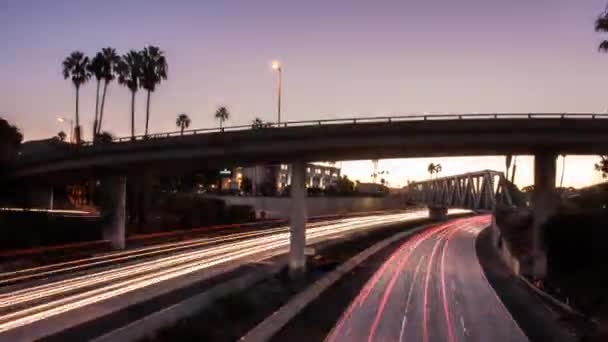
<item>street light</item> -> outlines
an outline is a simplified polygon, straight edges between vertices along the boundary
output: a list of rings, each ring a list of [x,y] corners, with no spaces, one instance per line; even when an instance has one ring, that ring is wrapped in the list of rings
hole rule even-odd
[[[70,143],[73,143],[73,120],[71,119],[67,119],[64,117],[58,117],[57,120],[60,123],[64,123],[67,121],[69,121],[70,125],[70,137],[69,139]]]
[[[276,60],[272,62],[272,69],[277,70],[278,72],[278,102],[277,107],[278,119],[278,123],[280,127],[281,119],[281,102],[282,82],[282,66],[280,62]]]

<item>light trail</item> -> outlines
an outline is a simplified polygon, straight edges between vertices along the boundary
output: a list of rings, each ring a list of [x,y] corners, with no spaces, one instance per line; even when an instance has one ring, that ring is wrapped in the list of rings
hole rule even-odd
[[[327,337],[326,341],[459,341],[501,341],[505,340],[523,342],[528,340],[499,299],[483,274],[475,249],[475,239],[481,231],[490,225],[490,215],[455,220],[429,228],[401,244],[369,280],[342,315],[340,319]],[[452,317],[459,317],[461,325],[453,325]],[[464,329],[464,321],[476,329]]]
[[[8,290],[0,295],[0,334],[41,320],[90,305],[153,285],[222,264],[257,261],[283,253],[288,249],[290,235],[288,227],[284,226],[256,232],[234,234],[222,237],[199,239],[185,242],[171,243],[101,256],[0,274],[0,283],[26,279],[32,274],[50,276],[58,273],[69,272],[121,262],[128,262],[111,268],[91,269],[85,274],[79,274],[63,279],[14,290]],[[411,212],[351,218],[309,225],[306,231],[307,243],[313,243],[356,231],[362,231],[393,223],[409,221],[426,217],[426,211]],[[137,258],[144,258],[140,262],[135,262]]]
[[[186,249],[236,240],[257,236],[261,236],[283,231],[288,231],[289,226],[280,226],[282,227],[271,228],[260,231],[237,233],[224,236],[196,239],[185,241],[161,244],[127,251],[115,252],[97,256],[30,268],[8,272],[0,273],[0,286],[18,281],[48,276],[64,272],[80,270],[96,266],[133,259]],[[307,224],[308,228],[320,225],[319,223]],[[343,221],[345,220],[336,220],[323,223],[324,224]]]

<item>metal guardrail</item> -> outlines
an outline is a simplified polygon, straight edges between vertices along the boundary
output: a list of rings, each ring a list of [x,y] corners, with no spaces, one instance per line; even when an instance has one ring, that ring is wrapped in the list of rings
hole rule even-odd
[[[121,137],[112,140],[116,143],[138,141],[168,138],[173,137],[235,131],[256,130],[260,130],[272,128],[305,127],[323,126],[343,124],[386,123],[416,121],[451,120],[471,120],[473,119],[480,120],[529,119],[533,120],[552,119],[588,119],[592,120],[599,119],[608,119],[608,114],[588,113],[481,113],[467,114],[438,113],[432,114],[393,116],[367,117],[365,118],[346,118],[330,119],[295,121],[289,121],[280,123],[264,123],[268,126],[262,127],[255,127],[251,124],[234,126],[198,129],[193,129],[181,131],[176,131],[143,135],[139,135],[132,137]],[[86,142],[82,145],[92,145],[92,142]]]

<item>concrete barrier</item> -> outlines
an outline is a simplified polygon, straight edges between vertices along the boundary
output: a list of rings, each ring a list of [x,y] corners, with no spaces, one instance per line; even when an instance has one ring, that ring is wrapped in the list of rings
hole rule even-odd
[[[382,210],[401,209],[405,209],[407,206],[403,198],[398,196],[387,196],[385,197],[307,197],[306,201],[308,217],[351,213]],[[227,205],[249,205],[254,207],[259,217],[261,211],[265,212],[266,218],[288,218],[290,210],[290,197],[234,196],[207,196],[205,197],[221,199],[225,201]]]

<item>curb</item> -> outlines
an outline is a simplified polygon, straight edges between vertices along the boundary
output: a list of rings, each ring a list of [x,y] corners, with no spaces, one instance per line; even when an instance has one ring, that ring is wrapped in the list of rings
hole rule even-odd
[[[215,286],[206,291],[147,316],[115,330],[109,332],[92,340],[94,342],[129,341],[139,340],[149,335],[153,334],[160,329],[173,325],[180,320],[194,315],[206,306],[216,300],[233,292],[242,291],[256,283],[279,272],[286,265],[286,261],[280,261],[259,269],[255,269],[242,276],[230,280],[224,283]]]
[[[563,302],[553,296],[547,292],[544,291],[535,286],[527,279],[519,274],[518,278],[525,284],[534,292],[543,299],[548,301],[552,304],[567,312],[571,314],[592,322],[596,324],[595,320],[592,319]]]
[[[284,305],[263,321],[240,338],[240,341],[267,341],[279,331],[304,308],[323,293],[327,289],[349,272],[370,257],[392,243],[401,239],[415,234],[427,228],[430,224],[425,224],[409,231],[396,234],[381,241],[366,249],[339,266],[333,271],[317,281],[291,299],[288,303]]]

